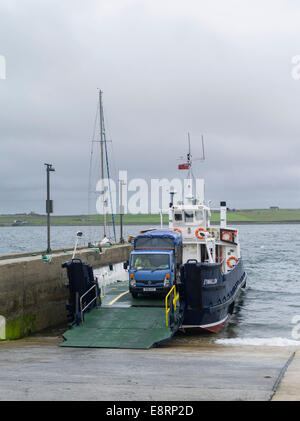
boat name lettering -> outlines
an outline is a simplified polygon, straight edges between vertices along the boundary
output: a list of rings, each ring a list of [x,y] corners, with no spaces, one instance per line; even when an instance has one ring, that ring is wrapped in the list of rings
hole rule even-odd
[[[205,286],[209,285],[213,285],[217,284],[217,279],[215,278],[213,279],[204,279],[203,285]]]

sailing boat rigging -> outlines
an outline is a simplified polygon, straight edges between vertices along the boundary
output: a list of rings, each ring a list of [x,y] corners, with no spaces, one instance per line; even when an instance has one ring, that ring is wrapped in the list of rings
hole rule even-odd
[[[106,136],[104,116],[102,96],[103,92],[99,89],[99,99],[97,113],[99,112],[99,119],[100,139],[99,141],[95,140],[95,128],[92,143],[89,176],[89,215],[90,213],[90,194],[94,191],[91,189],[92,181],[92,167],[93,149],[93,144],[99,142],[100,144],[100,181],[101,185],[100,190],[96,193],[100,193],[101,203],[101,212],[103,215],[103,237],[99,244],[106,244],[111,243],[107,235],[107,214],[106,210],[108,206],[108,199],[105,199],[105,175],[108,181],[108,189],[111,212],[113,231],[113,235],[115,243],[116,241],[115,219],[114,216],[112,198],[111,190],[110,175],[110,171],[108,155],[107,140]],[[97,121],[97,115],[96,118]]]

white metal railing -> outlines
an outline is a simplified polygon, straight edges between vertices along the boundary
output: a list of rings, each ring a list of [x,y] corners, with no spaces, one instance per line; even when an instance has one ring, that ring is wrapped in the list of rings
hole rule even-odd
[[[97,300],[97,285],[96,284],[94,285],[80,297],[80,308],[81,320],[83,323],[84,319],[84,311],[88,308],[90,304],[96,300]],[[83,309],[82,306],[82,302],[83,298],[94,288],[95,288],[95,296]],[[96,307],[97,305],[97,301],[96,302]]]

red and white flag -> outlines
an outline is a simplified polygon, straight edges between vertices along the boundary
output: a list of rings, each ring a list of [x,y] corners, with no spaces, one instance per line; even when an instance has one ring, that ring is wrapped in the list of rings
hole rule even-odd
[[[179,164],[178,167],[179,170],[188,170],[190,168],[190,164],[186,163],[184,164]]]

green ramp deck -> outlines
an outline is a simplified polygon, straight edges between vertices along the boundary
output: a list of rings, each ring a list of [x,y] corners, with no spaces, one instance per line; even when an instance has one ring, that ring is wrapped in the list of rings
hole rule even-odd
[[[141,307],[119,308],[98,307],[91,312],[85,315],[85,319],[84,323],[69,330],[62,335],[67,340],[61,344],[61,346],[78,347],[125,348],[131,348],[148,349],[172,336],[172,332],[165,324],[165,309],[157,307]]]
[[[63,334],[64,342],[59,345],[63,347],[88,347],[111,348],[125,348],[148,349],[168,339],[175,333],[176,329],[172,331],[166,324],[166,314],[164,304],[164,300],[145,297],[138,299],[133,299],[128,290],[128,284],[113,284],[102,301],[102,306],[95,308],[90,312],[85,314],[83,323],[67,331]]]

